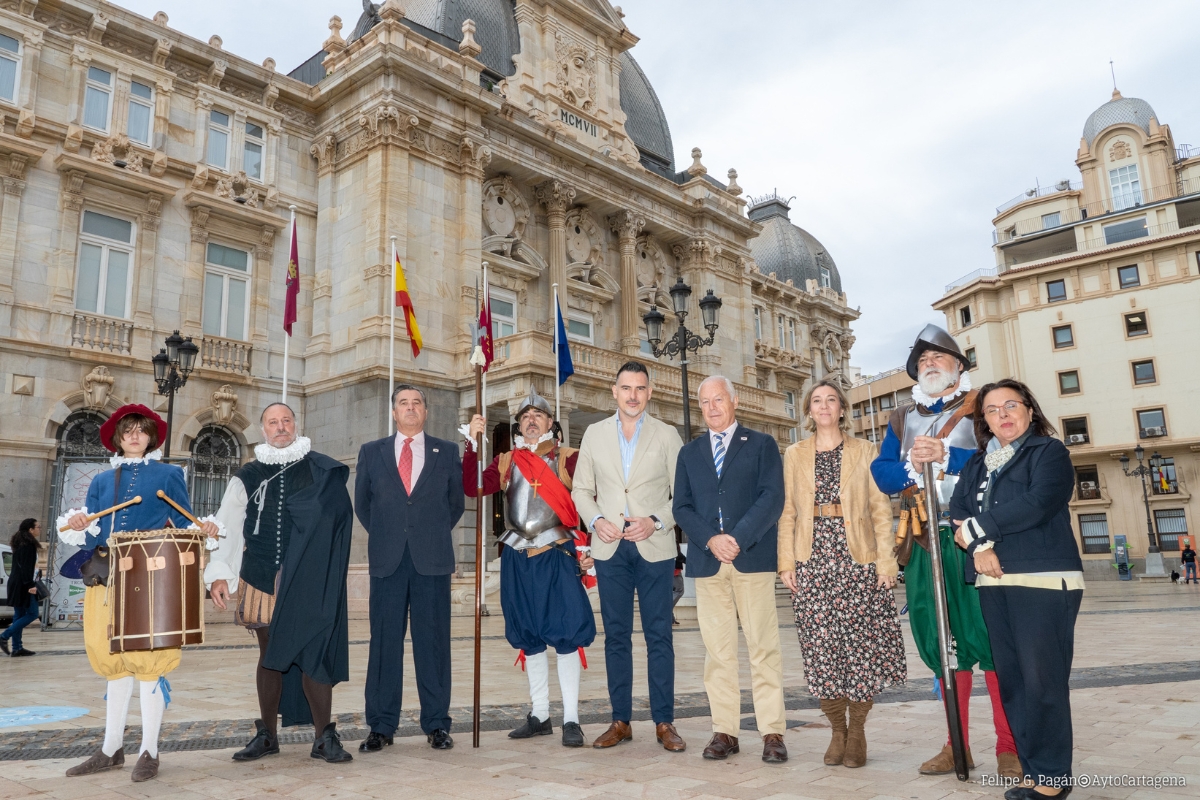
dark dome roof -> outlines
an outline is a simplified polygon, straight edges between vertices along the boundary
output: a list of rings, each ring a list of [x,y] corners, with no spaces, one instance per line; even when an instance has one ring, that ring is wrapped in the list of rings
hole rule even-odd
[[[520,40],[512,0],[404,0],[405,18],[461,43],[462,38],[462,23],[469,18],[476,23],[475,39],[483,49],[478,59],[491,70],[504,76],[510,76],[516,72],[512,57],[520,51]]]
[[[674,180],[676,176],[674,166],[673,145],[669,127],[661,105],[654,90],[637,62],[628,52],[621,53],[620,93],[620,105],[626,115],[625,130],[638,148],[643,166],[659,174]]]
[[[824,246],[808,232],[790,222],[788,202],[774,194],[752,202],[748,212],[750,219],[763,225],[761,233],[749,241],[749,247],[760,271],[765,275],[774,272],[779,281],[791,280],[796,287],[806,289],[806,280],[816,280],[820,286],[821,268],[829,269],[830,287],[837,292],[843,292],[837,267]]]
[[[1157,115],[1146,101],[1136,98],[1124,98],[1118,91],[1114,90],[1113,99],[1098,108],[1088,117],[1083,130],[1083,137],[1090,146],[1101,131],[1113,125],[1124,123],[1136,125],[1149,135],[1150,131],[1149,120]]]

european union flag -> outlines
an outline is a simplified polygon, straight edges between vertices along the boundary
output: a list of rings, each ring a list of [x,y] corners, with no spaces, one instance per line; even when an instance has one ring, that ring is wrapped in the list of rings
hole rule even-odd
[[[555,342],[552,350],[557,354],[558,380],[558,385],[562,385],[574,372],[572,359],[566,334],[565,326],[558,298],[556,293],[555,300],[555,314],[556,318],[555,333]]]

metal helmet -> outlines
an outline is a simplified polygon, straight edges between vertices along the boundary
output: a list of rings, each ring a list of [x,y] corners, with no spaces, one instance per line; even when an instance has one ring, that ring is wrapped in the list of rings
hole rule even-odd
[[[543,412],[553,420],[554,418],[554,412],[549,402],[538,393],[532,384],[528,394],[519,407],[517,412],[514,418],[519,421],[521,417],[528,409],[533,408]]]
[[[957,343],[947,331],[933,324],[929,324],[921,332],[916,339],[911,349],[906,366],[907,375],[915,380],[919,379],[918,362],[922,354],[928,350],[934,350],[950,354],[958,360],[963,370],[968,370],[970,366],[965,356]]]

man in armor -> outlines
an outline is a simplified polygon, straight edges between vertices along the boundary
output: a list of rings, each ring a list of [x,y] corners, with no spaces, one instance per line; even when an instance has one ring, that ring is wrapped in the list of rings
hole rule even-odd
[[[312,450],[309,438],[298,435],[294,412],[284,403],[272,403],[261,414],[263,442],[255,447],[255,459],[242,467],[227,485],[217,517],[227,532],[205,569],[205,582],[216,607],[224,609],[236,593],[235,620],[256,634],[260,650],[256,680],[261,719],[256,720],[256,734],[247,746],[233,755],[235,761],[249,761],[280,752],[276,726],[281,710],[284,726],[311,723],[316,731],[311,756],[336,764],[353,758],[342,746],[331,715],[333,685],[348,680],[348,644],[347,579],[352,527],[352,506],[346,486],[350,469],[340,462]]]
[[[504,492],[505,533],[501,536],[501,600],[507,641],[520,652],[528,677],[533,708],[523,725],[508,734],[513,739],[553,734],[549,711],[548,646],[556,650],[558,675],[564,706],[562,744],[570,748],[587,745],[579,723],[578,704],[583,648],[591,645],[597,633],[592,608],[581,578],[591,566],[591,559],[577,560],[575,544],[587,541],[578,529],[579,517],[570,493],[578,450],[561,446],[555,434],[555,420],[550,404],[532,388],[517,412],[513,451],[498,454],[483,473],[482,495]],[[478,497],[477,469],[473,442],[486,425],[483,416],[475,415],[470,422],[467,454],[463,461],[463,490],[467,496]]]
[[[940,508],[947,508],[960,471],[977,448],[972,421],[977,393],[972,390],[969,374],[970,365],[955,340],[940,327],[930,324],[917,337],[906,364],[908,375],[919,383],[912,390],[914,402],[893,411],[871,474],[882,492],[901,496],[901,521],[896,558],[905,568],[905,580],[912,633],[922,661],[937,675],[941,664],[927,534],[921,520],[924,464],[932,463],[938,476],[936,490]],[[949,621],[957,659],[956,680],[963,733],[969,767],[974,768],[968,739],[968,710],[975,664],[982,669],[992,705],[999,775],[1020,778],[1022,772],[1014,741],[1001,702],[988,636],[975,587],[968,582],[963,551],[955,545],[949,521],[939,520]],[[948,742],[937,755],[919,766],[920,774],[937,775],[954,773],[953,753]]]

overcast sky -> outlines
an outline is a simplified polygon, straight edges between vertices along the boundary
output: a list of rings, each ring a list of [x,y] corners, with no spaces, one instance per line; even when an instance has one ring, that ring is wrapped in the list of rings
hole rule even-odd
[[[733,166],[746,193],[795,195],[790,218],[821,240],[838,265],[851,307],[861,307],[851,362],[871,373],[901,365],[914,335],[926,322],[945,323],[930,307],[950,281],[973,270],[994,265],[990,234],[995,207],[1035,185],[1080,177],[1074,163],[1085,118],[1111,96],[1110,58],[1123,95],[1147,100],[1180,143],[1200,143],[1200,93],[1197,89],[1195,32],[1200,28],[1200,2],[1163,0],[1145,8],[1129,2],[949,2],[757,0],[621,0],[629,29],[642,39],[633,52],[655,88],[671,125],[678,169],[689,166],[691,147],[700,146],[708,171],[721,180]],[[147,16],[164,9],[172,27],[204,40],[216,32],[228,51],[258,62],[271,55],[285,72],[320,49],[330,16],[339,14],[347,36],[362,10],[355,0],[122,0],[119,4]]]

